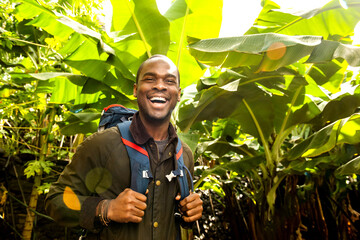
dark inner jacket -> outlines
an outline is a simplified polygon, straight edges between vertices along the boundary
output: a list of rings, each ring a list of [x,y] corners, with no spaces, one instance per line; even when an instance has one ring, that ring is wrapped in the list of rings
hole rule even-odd
[[[116,126],[94,134],[87,138],[77,149],[70,164],[68,164],[60,176],[57,182],[53,183],[47,196],[45,205],[47,213],[60,224],[71,227],[80,226],[88,230],[88,239],[175,239],[178,229],[178,224],[174,217],[176,205],[175,196],[180,192],[177,180],[168,181],[165,176],[177,167],[174,157],[178,138],[173,126],[169,124],[169,141],[160,160],[156,144],[146,131],[138,114],[134,115],[130,130],[136,144],[145,146],[149,154],[152,173],[154,178],[148,185],[147,206],[143,220],[139,223],[117,223],[113,222],[106,228],[97,223],[95,213],[97,204],[103,199],[114,199],[125,189],[130,187],[130,164],[125,145],[122,143],[120,133]],[[189,147],[182,142],[184,163],[193,176],[193,156]]]

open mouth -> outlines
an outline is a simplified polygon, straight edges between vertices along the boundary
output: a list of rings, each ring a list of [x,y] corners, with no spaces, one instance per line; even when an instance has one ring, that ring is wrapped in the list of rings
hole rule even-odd
[[[151,97],[149,100],[153,103],[166,103],[167,100],[163,97]]]

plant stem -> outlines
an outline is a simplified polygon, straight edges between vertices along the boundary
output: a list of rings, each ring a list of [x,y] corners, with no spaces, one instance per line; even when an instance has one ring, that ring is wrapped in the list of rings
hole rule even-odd
[[[42,120],[42,127],[47,127],[47,134],[44,136],[40,135],[39,142],[41,148],[38,161],[45,161],[46,157],[48,153],[48,143],[47,141],[52,129],[53,123],[54,125],[55,113],[55,108],[52,108],[50,114],[41,118]],[[34,180],[34,182],[29,202],[28,207],[29,209],[36,210],[38,198],[38,187],[39,187],[41,183],[42,173],[42,169],[41,169],[39,174],[35,175]],[[23,231],[23,235],[24,239],[29,240],[31,240],[32,231],[33,229],[33,225],[35,217],[35,213],[32,211],[28,211],[28,214],[27,214]],[[46,111],[44,111],[45,115]]]
[[[244,104],[252,118],[259,134],[261,140],[263,144],[264,149],[267,162],[267,166],[269,170],[270,175],[272,175],[274,167],[275,167],[273,161],[268,143],[264,135],[259,123],[256,118],[255,115],[252,110],[244,98],[243,100],[242,100]]]
[[[37,215],[45,218],[49,220],[54,221],[51,217],[43,214],[33,209],[29,208],[29,206],[23,202],[18,199],[14,196],[8,192],[8,196],[12,199],[13,199],[20,204],[25,207],[29,210],[33,212]]]

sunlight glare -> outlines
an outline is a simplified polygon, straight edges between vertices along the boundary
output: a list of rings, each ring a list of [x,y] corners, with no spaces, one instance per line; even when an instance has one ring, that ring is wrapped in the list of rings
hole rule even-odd
[[[304,0],[300,1],[296,0],[274,0],[281,8],[282,9],[292,9],[300,11],[303,11],[317,8],[322,6],[329,2],[331,0],[315,0],[317,1],[311,0]]]

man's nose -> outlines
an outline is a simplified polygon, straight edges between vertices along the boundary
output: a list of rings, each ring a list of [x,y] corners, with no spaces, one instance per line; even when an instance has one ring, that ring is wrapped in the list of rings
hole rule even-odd
[[[157,79],[157,80],[154,85],[153,88],[159,90],[166,90],[167,88],[167,87],[163,79]]]

